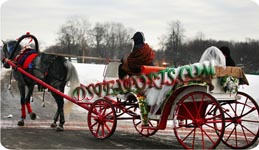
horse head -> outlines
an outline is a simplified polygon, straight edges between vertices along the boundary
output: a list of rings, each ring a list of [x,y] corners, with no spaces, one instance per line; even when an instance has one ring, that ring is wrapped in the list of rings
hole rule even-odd
[[[22,47],[19,43],[17,46],[17,41],[13,40],[7,41],[7,42],[2,40],[3,44],[2,51],[2,56],[0,57],[4,58],[13,59],[15,55],[16,56],[17,55],[22,48]],[[4,62],[2,61],[4,65],[5,68],[10,68],[10,66]]]
[[[3,46],[2,50],[5,58],[13,59],[18,53],[19,55],[19,51],[23,48],[22,47],[19,43],[18,44],[16,40],[12,40],[5,42],[6,41],[1,41],[3,42]]]
[[[18,38],[18,40],[13,40],[6,42],[2,41],[4,45],[3,48],[4,57],[12,60],[15,56],[19,54],[22,48],[23,48],[20,43],[21,43],[21,41],[27,38],[30,38],[30,42],[29,43],[32,41],[34,41],[35,47],[35,49],[38,53],[39,51],[39,46],[37,38],[29,33],[28,31],[26,34],[21,36],[21,37]]]

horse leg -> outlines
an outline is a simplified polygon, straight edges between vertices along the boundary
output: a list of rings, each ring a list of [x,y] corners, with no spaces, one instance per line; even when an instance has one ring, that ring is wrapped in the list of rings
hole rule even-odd
[[[64,129],[63,124],[64,126],[65,120],[63,106],[64,108],[64,102],[63,97],[58,95],[53,92],[51,92],[56,101],[57,105],[58,109],[57,107],[57,112],[54,118],[54,123],[52,124],[56,124],[56,122],[58,118],[59,115],[59,119],[60,118],[58,127],[55,129],[58,131],[63,131]]]
[[[59,116],[59,112],[58,109],[54,117],[54,121],[51,125],[52,128],[56,128],[57,126],[56,122],[58,121]]]
[[[63,101],[63,102],[60,101],[60,103],[63,103],[63,104],[58,104],[59,106],[58,105],[59,109],[59,116],[60,116],[59,120],[59,124],[57,128],[57,131],[63,131],[64,129],[65,120],[64,111],[63,106],[64,108],[64,100]]]
[[[34,120],[36,119],[36,115],[33,111],[32,113],[32,109],[30,103],[30,99],[33,92],[34,85],[32,84],[30,85],[28,85],[28,92],[26,97],[25,100],[28,113],[29,114],[31,119]]]
[[[59,96],[57,97],[59,97],[57,101],[58,110],[60,118],[59,123],[59,125],[56,130],[59,131],[63,131],[64,129],[63,124],[64,126],[65,120],[63,106],[64,108],[64,102],[63,97]]]
[[[18,88],[20,93],[20,97],[21,111],[21,119],[22,120],[18,121],[18,126],[24,126],[24,120],[26,117],[26,112],[25,97],[25,85],[26,87],[25,81],[21,73],[15,70],[13,71],[13,75],[15,79],[17,82]]]
[[[57,131],[63,131],[64,129],[63,124],[64,126],[65,121],[64,112],[63,106],[64,108],[64,101],[62,98],[62,105],[58,106],[61,108],[59,108],[60,116],[60,122],[59,120],[60,123],[58,129],[57,127]]]
[[[25,84],[23,82],[19,82],[18,80],[18,86],[20,94],[21,111],[21,119],[22,120],[18,121],[18,126],[24,126],[24,119],[26,118],[26,114],[25,99]]]

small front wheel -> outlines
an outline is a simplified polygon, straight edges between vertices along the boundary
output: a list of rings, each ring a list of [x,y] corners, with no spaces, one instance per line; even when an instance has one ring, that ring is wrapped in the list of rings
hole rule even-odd
[[[143,126],[142,125],[140,117],[138,118],[134,118],[133,121],[134,126],[137,132],[141,135],[147,137],[154,135],[158,130],[157,128],[158,124],[158,120],[150,120],[148,121],[148,125],[147,127]]]
[[[109,137],[114,133],[116,128],[117,122],[116,114],[112,104],[108,101],[104,99],[99,99],[94,102],[91,107],[88,114],[88,124],[90,131],[96,138],[100,139],[104,139]]]
[[[140,118],[141,113],[139,107],[138,100],[135,94],[129,93],[127,96],[127,101],[132,104],[133,104],[133,107],[131,109],[132,113],[133,111],[135,115],[133,115],[133,124],[137,132],[141,135],[147,137],[154,135],[158,130],[157,128],[158,124],[158,120],[149,120],[148,122],[148,126],[144,126],[142,125],[141,116]]]

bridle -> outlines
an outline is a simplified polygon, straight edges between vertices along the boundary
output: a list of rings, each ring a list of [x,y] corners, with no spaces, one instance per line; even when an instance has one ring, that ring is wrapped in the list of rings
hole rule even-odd
[[[27,34],[21,36],[17,41],[14,46],[10,47],[12,46],[8,46],[8,43],[6,43],[6,49],[7,51],[10,55],[8,59],[12,60],[14,56],[14,55],[16,52],[19,46],[21,41],[26,38],[31,38],[29,39],[34,40],[35,45],[35,49],[38,53],[39,51],[39,47],[37,38],[29,33],[25,33]],[[5,56],[7,59],[6,53],[5,51]],[[11,49],[12,48],[14,49]]]
[[[21,41],[26,38],[32,38],[30,39],[34,40],[35,44],[35,49],[38,53],[39,51],[39,46],[37,38],[29,33],[26,33],[26,34],[20,37],[16,43],[12,52],[9,58],[11,61],[13,59],[14,55],[17,50],[18,46],[19,46]]]

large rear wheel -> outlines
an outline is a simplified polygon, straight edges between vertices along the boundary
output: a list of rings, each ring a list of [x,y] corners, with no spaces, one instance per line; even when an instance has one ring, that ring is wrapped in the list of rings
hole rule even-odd
[[[215,98],[209,94],[201,91],[197,91],[195,92],[191,92],[184,96],[176,103],[176,107],[173,116],[174,124],[174,128],[175,135],[178,141],[184,148],[191,149],[213,149],[219,144],[224,133],[224,114],[219,104]],[[215,126],[216,123],[216,128]]]
[[[225,128],[225,133],[223,139],[222,138],[223,143],[232,148],[237,149],[245,149],[253,145],[257,140],[259,136],[259,109],[258,105],[254,99],[250,96],[247,94],[242,92],[238,92],[235,101],[225,102],[220,102],[222,109],[224,110],[226,123]]]

